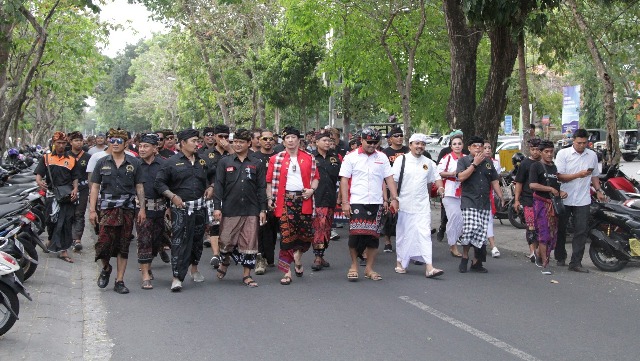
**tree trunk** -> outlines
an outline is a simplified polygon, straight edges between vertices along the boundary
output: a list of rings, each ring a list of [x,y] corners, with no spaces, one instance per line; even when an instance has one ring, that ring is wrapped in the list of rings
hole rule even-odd
[[[518,59],[519,81],[521,96],[521,111],[523,122],[523,137],[521,147],[522,152],[527,156],[529,156],[529,148],[527,144],[530,137],[529,131],[531,122],[531,114],[529,106],[529,96],[527,78],[525,42],[525,30],[523,29],[518,37]]]
[[[615,109],[614,90],[614,84],[609,74],[606,66],[588,27],[582,15],[578,10],[577,5],[575,0],[566,0],[573,14],[575,20],[580,32],[584,34],[585,41],[590,52],[598,77],[602,83],[604,90],[604,100],[605,120],[608,134],[607,139],[607,149],[611,150],[607,156],[609,164],[619,164],[621,155],[619,147],[619,142],[617,129]]]
[[[461,129],[467,138],[475,132],[474,115],[476,108],[476,81],[477,71],[476,62],[478,46],[483,35],[483,31],[479,27],[468,26],[462,7],[462,0],[443,0],[443,6],[449,39],[451,62],[450,93],[446,111],[446,117],[451,129]]]
[[[258,95],[258,113],[260,121],[260,127],[265,130],[267,126],[266,121],[266,117],[265,104],[264,99],[262,95]]]
[[[350,86],[345,84],[343,88],[342,96],[343,106],[343,129],[342,134],[343,140],[348,140],[348,133],[350,128],[351,118],[351,90]]]
[[[503,26],[495,26],[487,32],[491,41],[491,62],[488,80],[483,93],[483,97],[475,113],[476,125],[474,133],[485,138],[495,147],[497,139],[497,135],[507,104],[506,92],[508,88],[508,80],[512,73],[517,54],[517,44],[514,40],[513,35],[512,28]]]
[[[280,110],[279,108],[275,108],[274,115],[274,126],[276,134],[280,134]]]

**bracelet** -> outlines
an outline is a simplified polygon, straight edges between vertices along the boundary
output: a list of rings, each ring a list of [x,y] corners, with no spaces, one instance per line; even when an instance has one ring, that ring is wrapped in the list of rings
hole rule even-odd
[[[472,164],[470,164],[476,168],[479,167],[474,163],[472,161]]]
[[[176,197],[176,194],[172,194],[174,195],[170,198],[170,202],[172,202],[173,198]]]

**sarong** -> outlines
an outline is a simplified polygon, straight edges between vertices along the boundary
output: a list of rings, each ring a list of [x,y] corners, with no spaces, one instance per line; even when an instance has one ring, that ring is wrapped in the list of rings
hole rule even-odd
[[[553,209],[553,206],[550,199],[547,199],[539,196],[534,193],[534,201],[535,225],[537,234],[538,242],[547,246],[546,254],[548,259],[551,253],[551,251],[555,249],[558,231],[558,219]]]
[[[277,238],[277,234],[279,230],[279,220],[275,215],[273,211],[268,211],[267,214],[267,223],[266,223],[259,227],[259,235],[258,246],[259,252],[266,260],[269,265],[273,265],[275,258],[275,249]]]
[[[155,256],[156,257],[162,247],[162,244],[165,238],[164,211],[146,211],[147,217],[145,221],[141,224],[136,223],[137,245],[138,263],[143,264],[150,264]]]
[[[112,208],[106,209],[100,211],[99,233],[98,238],[95,244],[95,261],[102,260],[108,261],[111,257],[115,257],[119,256],[124,259],[128,259],[129,246],[131,241],[131,236],[133,228],[134,213],[133,209]]]
[[[286,274],[289,270],[289,265],[294,261],[293,254],[297,251],[306,252],[310,248],[313,238],[312,214],[302,214],[302,198],[298,197],[293,199],[285,197],[284,204],[285,208],[279,220],[281,236],[278,268]]]
[[[88,197],[89,189],[88,188],[84,189],[79,189],[78,194],[78,200],[74,210],[75,217],[73,222],[72,233],[72,240],[81,240],[82,238],[85,227],[85,216],[86,210],[88,203]]]
[[[221,256],[225,259],[229,256],[233,257],[236,263],[241,263],[243,267],[251,269],[255,268],[256,256],[258,249],[258,238],[259,216],[238,216],[236,217],[223,217],[220,227],[220,235],[219,242],[221,247],[220,250]]]
[[[534,206],[523,206],[523,209],[526,227],[526,240],[529,245],[534,244],[537,240],[537,233],[535,227],[535,223]]]
[[[72,224],[74,219],[75,205],[71,203],[58,204],[53,197],[46,197],[46,217],[45,222],[50,241],[49,250],[53,252],[57,252],[66,250],[71,247],[73,239],[72,236]],[[55,216],[51,216],[54,206],[53,202],[57,203],[58,210],[57,214]]]
[[[317,207],[315,210],[315,217],[313,221],[313,225],[314,233],[313,242],[314,256],[323,257],[325,249],[328,249],[331,233],[331,229],[334,213],[334,208],[330,207]]]
[[[172,229],[171,250],[171,260],[173,277],[176,277],[179,281],[184,281],[190,265],[198,265],[200,259],[202,254],[203,246],[204,228],[207,218],[207,211],[204,207],[196,210],[180,209],[171,206]]]
[[[397,261],[401,263],[402,268],[407,268],[410,260],[415,260],[423,262],[427,264],[432,264],[432,249],[430,217],[430,213],[413,214],[401,211],[398,214],[398,219],[396,231],[396,245]]]
[[[462,209],[462,217],[464,222],[463,227],[463,232],[459,242],[464,246],[468,246],[471,245],[476,248],[480,248],[487,243],[487,230],[488,222],[491,217],[491,210],[483,210],[471,208]],[[451,223],[451,218],[448,222]]]
[[[463,221],[461,207],[461,199],[454,197],[447,196],[442,198],[442,203],[443,203],[446,214],[448,220],[446,224],[446,231],[447,239],[449,246],[454,246],[462,234],[463,230]]]
[[[381,204],[351,204],[351,216],[349,224],[349,235],[366,235],[378,238],[382,232],[383,225],[381,221],[384,208]]]

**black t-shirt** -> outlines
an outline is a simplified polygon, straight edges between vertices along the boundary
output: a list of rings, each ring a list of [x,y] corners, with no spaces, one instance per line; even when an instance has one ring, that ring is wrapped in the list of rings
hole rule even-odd
[[[499,176],[492,162],[485,158],[475,169],[468,179],[462,182],[461,187],[461,209],[468,209],[490,210],[491,206],[489,197],[491,190],[491,182],[498,180]],[[457,172],[462,172],[471,167],[474,158],[469,155],[459,159],[457,163]]]
[[[539,162],[533,160],[529,158],[525,158],[521,163],[515,178],[515,182],[522,183],[522,189],[520,197],[520,202],[522,206],[533,207],[533,192],[530,188],[530,171],[533,164]]]
[[[531,165],[529,178],[531,183],[535,183],[540,184],[546,186],[550,186],[554,188],[559,191],[560,189],[560,184],[557,177],[557,168],[555,164],[547,165],[549,164],[544,164],[540,161],[541,162],[535,162]],[[545,192],[535,191],[535,194],[541,197],[551,199],[551,192]]]
[[[337,184],[339,177],[339,172],[341,165],[341,159],[338,154],[332,151],[328,151],[325,158],[316,151],[313,154],[316,160],[317,170],[320,174],[320,178],[317,189],[314,193],[315,207],[328,207],[333,208],[336,206],[337,196]]]
[[[408,147],[407,146],[403,146],[399,149],[398,150],[394,149],[390,146],[382,150],[382,152],[388,157],[388,158],[392,167],[395,160],[398,156],[403,155],[409,152],[410,151]]]

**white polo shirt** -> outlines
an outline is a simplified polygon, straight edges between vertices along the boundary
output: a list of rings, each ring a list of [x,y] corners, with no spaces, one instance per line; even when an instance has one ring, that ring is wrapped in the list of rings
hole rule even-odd
[[[388,157],[383,153],[377,150],[369,156],[361,147],[345,155],[340,169],[339,176],[351,179],[350,192],[350,198],[349,202],[352,204],[383,204],[383,182],[385,178],[393,175]]]
[[[591,182],[591,178],[600,175],[596,153],[589,149],[587,149],[581,154],[575,151],[574,147],[569,147],[559,151],[555,160],[555,164],[559,174],[574,174],[592,167],[591,177],[579,178],[573,180],[569,182],[562,182],[561,186],[561,190],[567,192],[568,196],[564,201],[564,204],[570,206],[582,206],[591,204],[590,190]]]

